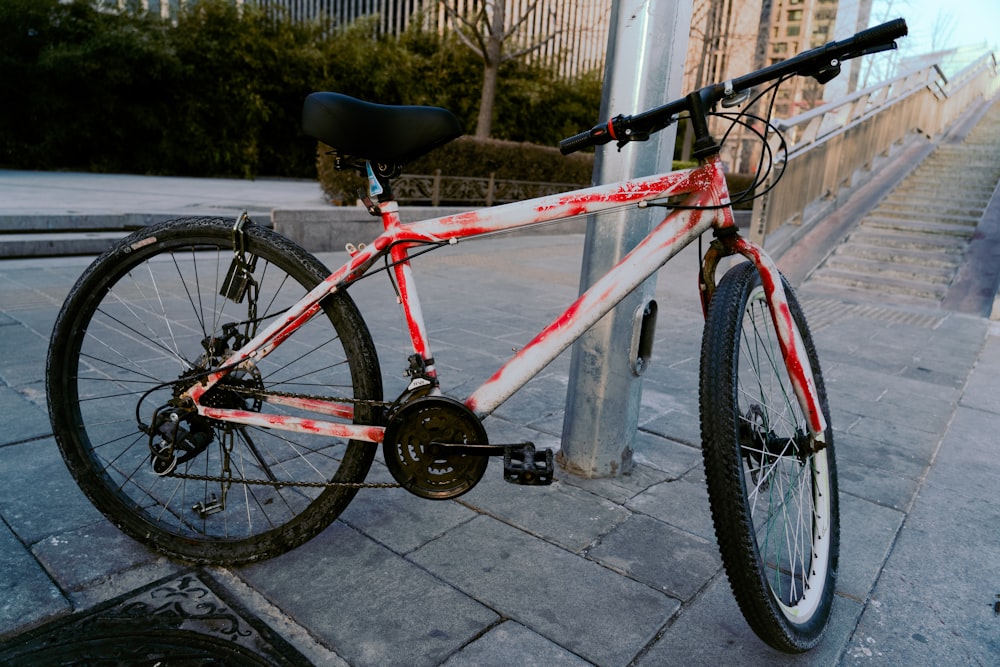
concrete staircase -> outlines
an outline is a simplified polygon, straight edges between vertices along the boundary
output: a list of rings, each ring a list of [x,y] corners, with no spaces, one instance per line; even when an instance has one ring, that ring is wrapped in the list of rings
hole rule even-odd
[[[965,257],[966,250],[1000,179],[1000,104],[993,104],[961,143],[943,143],[870,212],[809,278],[813,285],[837,286],[901,296],[937,304],[944,298]]]

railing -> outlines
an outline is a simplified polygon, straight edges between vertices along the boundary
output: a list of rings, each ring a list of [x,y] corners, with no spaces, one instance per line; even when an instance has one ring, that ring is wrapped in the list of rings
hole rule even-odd
[[[1000,87],[996,57],[988,53],[948,81],[937,66],[927,67],[863,90],[785,121],[774,121],[788,142],[784,175],[775,188],[765,196],[756,200],[751,221],[751,238],[759,242],[783,225],[801,225],[811,222],[809,211],[824,210],[820,204],[825,200],[832,200],[858,170],[870,168],[874,159],[915,131],[934,137],[947,127],[978,98],[990,99]]]
[[[588,186],[588,184],[553,183],[496,179],[493,173],[487,178],[441,176],[441,170],[436,170],[433,175],[417,175],[403,174],[393,180],[393,193],[399,204],[436,206],[445,205],[460,205],[489,206],[560,193]]]

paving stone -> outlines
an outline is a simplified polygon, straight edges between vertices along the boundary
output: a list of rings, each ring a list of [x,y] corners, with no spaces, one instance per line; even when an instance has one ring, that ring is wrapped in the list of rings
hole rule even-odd
[[[345,658],[351,665],[404,666],[437,665],[497,622],[499,618],[495,612],[342,523],[338,522],[302,547],[266,562],[239,568],[238,573],[250,585],[305,627],[326,646]]]
[[[666,523],[715,543],[715,537],[707,491],[701,466],[681,478],[657,484],[630,500],[626,505],[629,509],[646,514]]]
[[[440,536],[455,526],[472,519],[477,514],[457,503],[427,500],[416,497],[404,489],[362,489],[339,518],[359,531],[400,554],[406,554],[427,542]],[[393,482],[390,474],[381,463],[375,463],[366,481],[372,482]]]
[[[913,361],[909,355],[900,355],[898,350],[886,345],[879,345],[877,350],[869,346],[870,328],[867,322],[861,322],[862,326],[857,326],[857,318],[846,318],[833,327],[814,336],[814,343],[819,353],[820,362],[823,368],[837,364],[850,367],[862,367],[873,373],[886,376],[897,376]]]
[[[881,506],[899,511],[907,511],[916,494],[919,484],[918,479],[903,476],[882,468],[878,468],[863,462],[855,461],[854,458],[843,454],[838,450],[837,454],[838,482],[841,493],[848,494],[867,500]]]
[[[996,535],[1000,535],[1000,508],[982,498],[963,495],[929,481],[921,491],[916,504],[905,523],[845,654],[844,665],[869,664],[994,664],[1000,652],[1000,635],[997,631]]]
[[[585,667],[591,663],[573,654],[522,625],[512,621],[507,621],[492,629],[482,637],[467,646],[443,663],[441,667],[508,667],[513,664],[522,667]]]
[[[836,457],[840,460],[850,460],[856,465],[862,465],[915,479],[921,478],[930,462],[932,453],[915,452],[908,450],[906,441],[866,438],[851,432],[837,432],[835,436]]]
[[[63,589],[69,591],[79,591],[97,582],[109,579],[128,571],[157,561],[159,556],[126,535],[106,520],[79,528],[51,535],[33,545],[32,551]]]
[[[995,390],[995,377],[1000,366],[1000,336],[992,335],[987,338],[983,351],[973,371],[969,377],[961,398],[961,405],[994,413],[1000,415],[1000,392]]]
[[[641,428],[637,434],[634,456],[635,462],[655,468],[666,473],[675,479],[684,475],[700,464],[702,460],[702,454],[700,449],[658,435]]]
[[[1000,431],[1000,414],[959,407],[942,442],[928,480],[972,498],[986,499],[996,497],[1000,484],[1000,441],[997,436]]]
[[[852,364],[825,364],[821,358],[823,374],[831,409],[836,414],[838,409],[862,415],[864,407],[877,400],[884,395],[888,385],[886,376]]]
[[[24,632],[52,618],[72,611],[72,606],[39,563],[4,523],[0,521],[0,639]]]
[[[494,414],[505,420],[528,425],[532,425],[541,422],[556,422],[561,427],[564,416],[567,384],[566,375],[551,373],[547,369],[544,374],[530,382],[499,407]]]
[[[44,368],[48,339],[29,329],[20,324],[3,327],[4,349],[18,351],[17,355],[8,355],[0,367],[0,381],[10,387],[14,388],[44,380]]]
[[[690,601],[721,570],[721,560],[716,544],[643,515],[633,515],[587,552],[590,557],[612,569],[660,590],[684,602]]]
[[[697,380],[682,387],[668,387],[661,383],[649,382],[644,385],[639,423],[642,429],[693,447],[701,447],[700,415],[698,405]]]
[[[102,521],[103,517],[84,496],[68,471],[52,439],[44,439],[0,448],[0,467],[3,471],[4,484],[0,485],[0,515],[24,543],[31,544],[45,537]]]
[[[586,478],[577,476],[561,470],[557,474],[557,478],[566,484],[575,486],[607,499],[617,504],[623,505],[636,496],[654,485],[673,478],[670,474],[644,464],[637,460],[630,474],[613,477],[595,478]]]
[[[904,378],[893,378],[885,394],[872,406],[873,413],[863,413],[898,424],[905,424],[915,429],[939,432],[945,426],[959,396],[958,389],[940,386],[931,383],[909,381]],[[971,364],[966,367],[966,374]]]
[[[515,485],[502,481],[501,468],[497,466],[496,471],[460,500],[463,504],[573,552],[579,553],[628,517],[630,512],[619,505],[579,488],[557,481],[550,486],[531,487]]]
[[[720,574],[710,585],[658,639],[654,645],[636,661],[637,667],[653,667],[676,664],[713,666],[730,664],[779,666],[788,665],[836,665],[839,652],[850,636],[862,608],[861,603],[835,595],[829,628],[819,646],[804,654],[788,655],[772,649],[757,637],[743,619],[725,576]]]
[[[479,517],[413,553],[410,558],[419,565],[501,613],[587,660],[602,665],[627,665],[679,609],[677,601],[644,585],[616,574],[594,562],[565,551],[488,517]]]
[[[892,548],[905,515],[900,511],[882,507],[845,493],[840,492],[840,551],[839,568],[836,591],[857,600],[867,599]]]
[[[543,449],[552,449],[555,453],[561,449],[561,430],[562,414],[558,418],[558,427],[551,430],[549,425],[543,425],[537,422],[529,426],[491,415],[484,420],[484,425],[487,431],[490,442],[494,444],[513,444],[527,442],[533,443],[537,451]]]
[[[4,417],[4,429],[0,437],[0,445],[13,442],[19,442],[40,436],[49,436],[52,432],[47,412],[23,394],[24,387],[19,391],[0,385],[0,412]]]
[[[937,448],[941,438],[941,428],[931,431],[912,427],[908,421],[892,421],[888,414],[883,417],[861,416],[855,422],[844,429],[852,437],[856,436],[865,440],[894,445],[900,452],[904,452],[915,460],[929,462]]]

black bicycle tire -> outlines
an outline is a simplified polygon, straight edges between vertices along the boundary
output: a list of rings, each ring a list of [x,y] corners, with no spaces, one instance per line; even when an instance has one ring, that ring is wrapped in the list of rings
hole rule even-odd
[[[792,289],[782,277],[790,311],[804,346],[827,423],[825,450],[808,456],[810,488],[825,479],[829,526],[826,532],[825,572],[809,581],[810,585],[821,584],[813,610],[804,622],[793,620],[778,603],[767,577],[756,537],[739,429],[738,367],[744,315],[750,295],[761,287],[758,272],[751,263],[741,263],[726,273],[713,296],[707,315],[701,355],[700,401],[704,463],[713,520],[723,562],[733,593],[748,624],[761,639],[774,648],[789,653],[799,653],[810,649],[820,641],[829,621],[838,567],[839,549],[839,509],[833,439],[825,388],[815,349],[804,315]],[[816,531],[815,519],[810,523],[811,533]],[[784,368],[779,356],[778,364],[783,374]],[[769,315],[762,319],[772,326]]]
[[[176,248],[205,244],[232,253],[233,221],[218,218],[187,218],[161,223],[135,232],[96,259],[75,284],[56,320],[48,354],[46,372],[49,411],[56,440],[68,468],[88,499],[113,523],[130,536],[169,557],[200,564],[240,564],[266,559],[294,548],[315,536],[335,519],[353,499],[358,489],[347,485],[326,487],[300,512],[286,522],[264,532],[240,538],[216,537],[198,539],[172,532],[135,509],[124,491],[115,488],[109,476],[101,471],[81,418],[76,371],[86,330],[103,298],[130,269]],[[325,298],[322,305],[328,320],[344,345],[355,399],[364,399],[355,407],[355,423],[378,423],[376,403],[382,400],[382,379],[376,352],[369,330],[352,299],[344,292]],[[307,290],[330,274],[321,262],[293,242],[268,229],[250,224],[244,231],[246,252],[262,257],[283,270]],[[333,481],[350,483],[362,483],[371,465],[376,447],[372,443],[348,442]]]

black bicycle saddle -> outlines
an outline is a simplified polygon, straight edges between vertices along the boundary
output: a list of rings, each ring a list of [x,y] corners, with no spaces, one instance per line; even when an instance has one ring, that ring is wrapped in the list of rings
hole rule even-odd
[[[304,102],[302,126],[305,133],[327,144],[339,154],[378,163],[401,166],[458,137],[463,133],[462,125],[451,112],[443,108],[426,106],[396,106],[371,103],[334,92],[317,92],[309,95]]]

